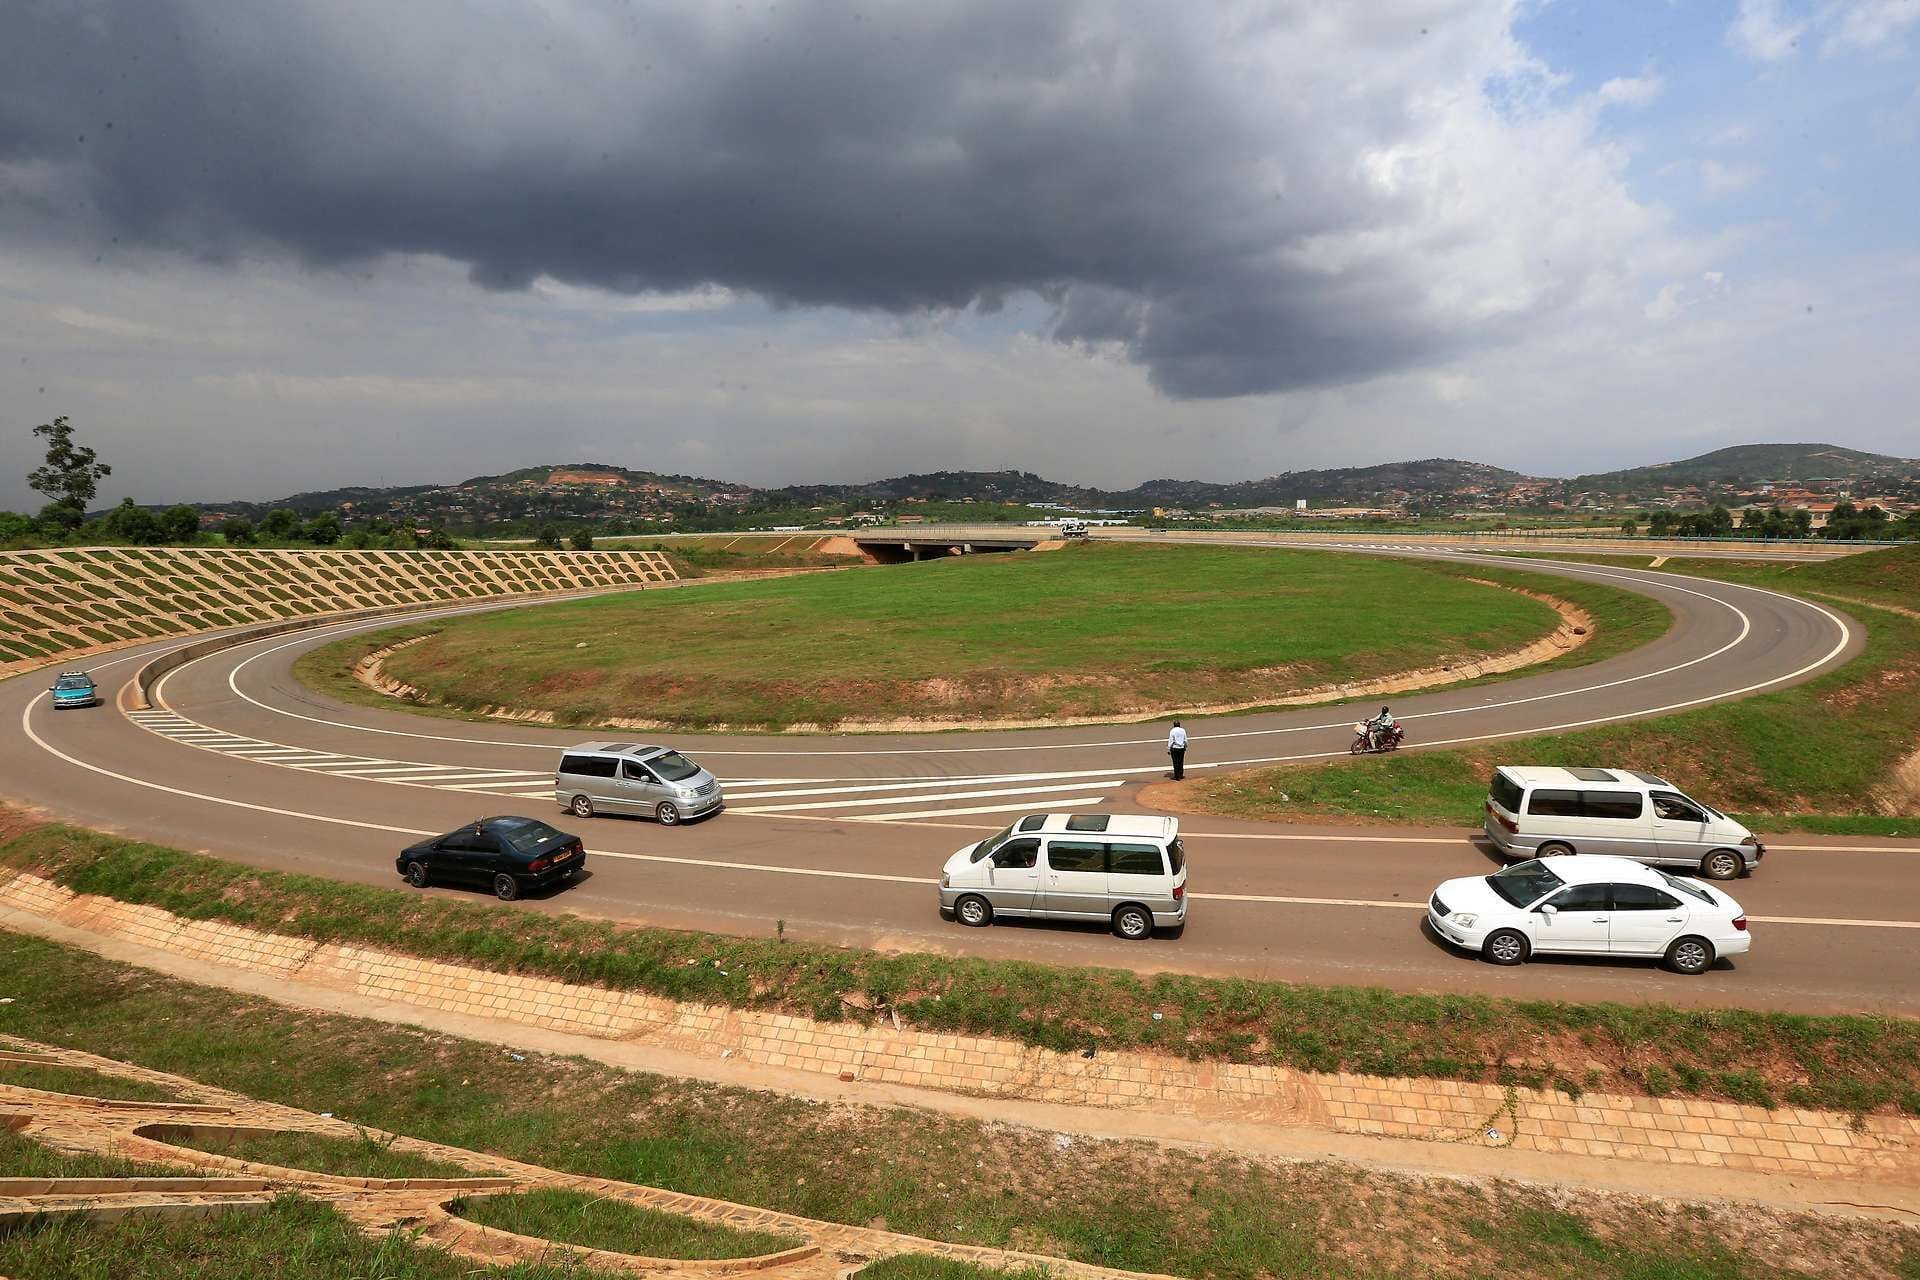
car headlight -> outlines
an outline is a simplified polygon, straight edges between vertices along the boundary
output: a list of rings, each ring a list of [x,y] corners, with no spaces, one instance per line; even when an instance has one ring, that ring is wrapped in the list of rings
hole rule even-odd
[[[1477,918],[1476,914],[1469,912],[1457,912],[1452,915],[1451,920],[1455,924],[1465,928],[1471,928],[1475,923]]]

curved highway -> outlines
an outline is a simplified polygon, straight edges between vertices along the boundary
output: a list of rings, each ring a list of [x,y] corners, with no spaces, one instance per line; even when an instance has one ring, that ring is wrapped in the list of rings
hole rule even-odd
[[[1504,971],[1446,951],[1420,929],[1420,906],[1439,879],[1491,868],[1489,854],[1465,831],[1277,826],[1188,817],[1194,910],[1184,936],[1129,945],[1097,929],[1036,923],[967,930],[937,917],[932,884],[947,853],[1021,813],[1052,808],[1133,809],[1138,786],[1165,773],[1162,725],[878,737],[670,735],[728,782],[729,812],[675,829],[618,817],[577,822],[553,809],[550,775],[560,746],[605,734],[504,723],[471,723],[338,703],[292,679],[298,655],[342,635],[396,625],[389,617],[252,641],[186,664],[157,684],[153,711],[53,712],[35,676],[0,683],[0,716],[17,728],[0,748],[0,791],[58,817],[263,866],[397,886],[391,858],[399,846],[490,812],[548,815],[587,839],[591,873],[574,887],[524,906],[766,936],[783,919],[791,936],[855,944],[1324,982],[1380,983],[1401,989],[1920,1014],[1920,995],[1910,981],[1920,943],[1920,844],[1795,838],[1774,842],[1758,875],[1730,886],[1755,920],[1755,951],[1694,980],[1636,963],[1554,959]],[[1529,561],[1524,568],[1605,582],[1657,598],[1677,620],[1660,640],[1601,662],[1392,701],[1415,747],[1479,742],[1660,714],[1809,680],[1859,651],[1859,625],[1820,605],[1748,586],[1593,564]],[[1192,771],[1345,756],[1352,710],[1322,707],[1189,721]],[[109,694],[177,640],[119,653],[90,667]],[[1426,553],[1426,558],[1476,560],[1476,554]]]

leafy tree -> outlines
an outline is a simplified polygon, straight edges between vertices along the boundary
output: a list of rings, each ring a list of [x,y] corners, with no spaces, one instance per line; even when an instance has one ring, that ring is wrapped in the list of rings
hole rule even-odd
[[[199,514],[193,507],[183,504],[177,504],[160,515],[158,521],[165,541],[173,543],[189,543],[197,538],[199,531]]]
[[[260,525],[260,535],[270,540],[281,541],[292,539],[299,526],[299,518],[296,512],[287,508],[279,508],[269,512]]]
[[[73,430],[66,416],[58,416],[52,422],[33,427],[33,435],[46,437],[48,441],[45,464],[30,474],[29,483],[33,489],[47,496],[54,505],[79,508],[83,513],[96,497],[98,480],[111,474],[111,467],[96,461],[96,453],[92,448],[74,445]]]
[[[536,534],[535,541],[537,546],[545,549],[558,550],[562,548],[563,544],[561,532],[555,525],[542,525]]]
[[[45,536],[58,538],[66,536],[81,526],[85,520],[85,510],[79,506],[57,501],[46,504],[38,514],[36,522]]]
[[[220,531],[228,543],[234,545],[251,545],[255,539],[255,529],[252,521],[244,516],[231,516],[224,521],[220,527]]]
[[[7,511],[0,511],[0,542],[26,539],[34,532],[35,524],[33,519],[23,514]]]
[[[1638,525],[1635,519],[1628,517],[1621,522],[1620,531],[1624,534],[1630,536],[1637,534],[1638,530]]]
[[[418,537],[418,544],[421,548],[436,550],[455,550],[455,542],[443,528],[435,526],[428,529],[425,534]]]
[[[342,535],[342,526],[338,516],[332,512],[324,512],[307,521],[301,532],[305,539],[318,545],[327,546],[338,543]]]
[[[108,535],[118,540],[139,545],[151,545],[164,540],[159,523],[150,511],[137,505],[131,497],[127,497],[106,517],[105,526]]]
[[[592,531],[584,526],[573,531],[569,539],[569,546],[576,551],[591,551],[594,546],[594,537]]]

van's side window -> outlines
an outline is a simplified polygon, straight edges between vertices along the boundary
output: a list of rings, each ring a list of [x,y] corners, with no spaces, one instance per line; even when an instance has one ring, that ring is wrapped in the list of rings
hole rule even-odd
[[[612,758],[580,755],[563,756],[560,772],[564,774],[592,777],[611,778],[615,776],[615,762]]]
[[[1577,817],[1580,813],[1579,793],[1571,790],[1537,789],[1532,794],[1528,804],[1528,813],[1540,816]]]
[[[624,779],[645,782],[649,782],[654,780],[645,767],[635,761],[629,760],[621,762],[621,775]]]
[[[1581,793],[1582,816],[1591,818],[1636,819],[1641,817],[1644,809],[1641,795],[1637,792],[1586,791]]]
[[[1170,858],[1172,874],[1178,875],[1185,866],[1185,854],[1184,847],[1180,838],[1176,837],[1168,844],[1168,853]]]
[[[1651,797],[1656,815],[1663,819],[1692,822],[1704,822],[1705,816],[1695,805],[1676,794],[1663,792],[1652,792]]]
[[[1151,844],[1113,843],[1109,847],[1109,872],[1114,874],[1165,875],[1165,868],[1159,847]]]
[[[1106,847],[1104,843],[1075,841],[1052,841],[1048,847],[1048,860],[1050,868],[1055,871],[1066,871],[1102,873],[1106,868]]]
[[[1007,842],[991,856],[994,867],[1018,869],[1035,867],[1039,845],[1038,839],[1015,839]]]

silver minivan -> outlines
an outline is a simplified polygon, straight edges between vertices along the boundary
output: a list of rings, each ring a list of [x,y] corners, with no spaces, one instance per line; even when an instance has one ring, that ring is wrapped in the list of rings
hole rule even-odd
[[[1484,829],[1503,855],[1518,859],[1582,853],[1628,857],[1647,864],[1685,868],[1718,880],[1729,880],[1756,869],[1766,849],[1748,829],[1657,776],[1632,770],[1500,765],[1491,779]]]
[[[997,915],[1105,922],[1124,939],[1147,939],[1156,927],[1178,929],[1187,921],[1186,856],[1174,818],[1125,815],[1057,813],[1028,815],[995,835],[958,850],[944,864],[939,891],[940,912],[974,927],[989,925]]]
[[[717,778],[677,751],[660,746],[598,741],[566,749],[555,774],[556,802],[580,819],[602,812],[651,816],[663,825],[671,825],[720,810],[725,800]]]

